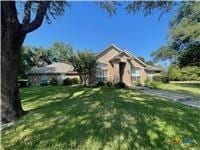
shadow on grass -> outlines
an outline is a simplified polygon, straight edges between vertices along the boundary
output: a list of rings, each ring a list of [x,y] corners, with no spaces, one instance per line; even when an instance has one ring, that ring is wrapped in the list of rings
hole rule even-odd
[[[23,104],[29,109],[36,109],[34,111],[24,117],[13,126],[4,131],[2,141],[4,146],[11,149],[31,149],[45,148],[60,149],[133,149],[139,149],[160,148],[164,149],[184,147],[183,142],[184,138],[190,138],[195,142],[189,145],[190,146],[198,147],[200,140],[199,134],[200,130],[199,122],[200,114],[200,110],[175,103],[161,100],[157,98],[141,94],[136,91],[128,90],[123,90],[108,88],[98,88],[68,87],[54,86],[56,87],[44,87],[30,89],[26,89],[22,92]]]

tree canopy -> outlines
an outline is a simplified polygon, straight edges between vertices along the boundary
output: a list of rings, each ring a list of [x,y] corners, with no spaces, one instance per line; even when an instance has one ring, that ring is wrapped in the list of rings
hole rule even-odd
[[[74,70],[78,72],[81,82],[86,86],[87,82],[89,78],[90,73],[96,68],[96,58],[94,54],[89,51],[81,51],[83,52],[78,52],[71,55],[67,60],[74,68]]]
[[[155,61],[160,61],[171,60],[171,62],[179,64],[180,67],[189,66],[199,65],[200,61],[199,45],[200,39],[200,3],[198,2],[193,2],[189,1],[187,2],[182,2],[178,10],[176,15],[172,20],[171,19],[168,39],[169,41],[168,45],[164,46],[161,47],[152,53],[152,56]]]
[[[67,58],[73,53],[73,46],[72,48],[71,44],[65,44],[62,42],[56,42],[48,49],[50,50],[48,50],[51,56],[51,60],[54,62],[66,62]]]

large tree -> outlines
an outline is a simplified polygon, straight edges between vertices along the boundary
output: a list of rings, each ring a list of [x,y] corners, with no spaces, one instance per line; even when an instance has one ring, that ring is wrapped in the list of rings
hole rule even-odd
[[[171,60],[172,63],[177,63],[181,67],[188,66],[192,66],[196,65],[199,66],[200,62],[199,44],[200,42],[200,2],[193,2],[187,1],[189,2],[182,2],[174,18],[170,21],[170,25],[168,37],[169,41],[168,45],[164,46],[161,47],[152,53],[152,56],[156,62],[157,61]]]
[[[17,84],[17,76],[19,71],[21,52],[21,48],[25,38],[27,34],[35,30],[40,27],[46,15],[47,20],[50,20],[50,15],[54,17],[58,15],[62,15],[63,13],[66,2],[46,1],[31,1],[21,2],[24,8],[23,19],[20,21],[17,10],[15,1],[5,1],[1,3],[1,122],[3,123],[12,121],[17,119],[24,114],[24,112],[21,105],[19,91]],[[35,18],[32,19],[32,15],[35,11]]]
[[[27,34],[39,28],[43,21],[45,17],[49,23],[51,21],[51,17],[55,18],[55,17],[63,14],[64,10],[64,6],[69,5],[66,1],[55,1],[28,1],[18,2],[23,9],[23,14],[21,11],[17,11],[16,1],[7,1],[1,2],[1,64],[1,100],[1,119],[2,123],[9,122],[17,119],[24,114],[21,104],[20,99],[19,90],[17,86],[17,75],[19,71],[21,52],[21,48],[25,38]],[[160,9],[163,13],[169,11],[173,5],[173,2],[169,1],[154,1],[150,2],[138,1],[128,2],[127,3],[126,7],[129,12],[135,12],[140,10],[144,11],[145,15],[149,14],[152,10],[156,8]],[[121,3],[108,0],[107,2],[96,2],[100,7],[106,10],[111,14],[115,13],[118,5]]]

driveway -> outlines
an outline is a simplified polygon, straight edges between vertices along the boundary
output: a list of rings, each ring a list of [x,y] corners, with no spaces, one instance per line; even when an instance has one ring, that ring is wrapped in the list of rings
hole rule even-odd
[[[168,99],[168,100],[172,100],[183,104],[195,107],[200,108],[200,98],[198,99],[199,98],[195,98],[189,95],[177,93],[175,92],[167,91],[155,89],[143,88],[139,88],[140,91],[145,94],[157,96]]]

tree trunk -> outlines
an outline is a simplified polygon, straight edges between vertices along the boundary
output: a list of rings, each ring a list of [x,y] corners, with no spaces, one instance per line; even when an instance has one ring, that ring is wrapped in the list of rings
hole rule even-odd
[[[2,26],[1,29],[2,29],[1,36],[1,88],[1,123],[11,122],[12,121],[16,120],[24,114],[21,104],[19,90],[17,83],[17,77],[19,69],[20,60],[21,52],[21,47],[26,35],[21,33],[21,26],[19,25],[8,25],[6,26]]]

